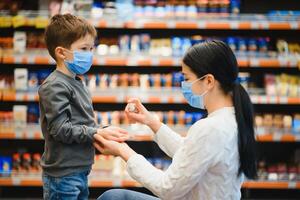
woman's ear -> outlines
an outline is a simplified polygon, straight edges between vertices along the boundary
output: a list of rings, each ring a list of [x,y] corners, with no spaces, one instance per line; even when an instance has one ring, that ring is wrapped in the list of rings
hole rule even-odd
[[[215,85],[216,80],[215,79],[213,75],[212,74],[208,74],[206,80],[208,87],[208,89],[212,89]]]

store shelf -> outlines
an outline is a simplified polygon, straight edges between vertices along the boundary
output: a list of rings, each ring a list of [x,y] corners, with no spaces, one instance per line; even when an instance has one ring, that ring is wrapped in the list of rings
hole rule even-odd
[[[9,139],[13,140],[14,139],[31,140],[43,140],[43,136],[41,132],[33,132],[35,133],[24,132],[18,133],[20,134],[13,132],[9,132],[11,133],[0,133],[0,139]],[[146,134],[144,135],[136,135],[132,137],[129,141],[152,141],[152,136],[148,134],[146,136]]]
[[[141,187],[141,185],[135,181],[131,180],[122,180],[118,179],[114,180],[110,179],[105,180],[90,180],[89,182],[89,186],[92,187],[100,188],[103,187]],[[0,178],[0,186],[27,186],[25,187],[32,186],[42,186],[42,182],[40,178],[23,178],[14,177],[10,178]]]
[[[14,124],[11,124],[7,126],[5,130],[0,130],[0,139],[19,139],[42,140],[43,136],[40,130],[40,125],[29,125],[21,129],[14,129]],[[255,137],[258,142],[300,142],[300,133],[296,134],[288,133],[282,134],[284,133],[275,133],[271,134],[260,134]],[[152,132],[147,129],[143,126],[139,127],[140,128],[135,127],[134,130],[131,126],[125,125],[116,125],[129,131],[131,135],[130,141],[151,141],[153,140],[152,136]],[[189,127],[182,125],[177,125],[173,126],[171,125],[167,125],[174,131],[183,135],[187,133]]]
[[[15,127],[15,123],[1,123],[0,126],[0,139],[9,139],[14,140],[12,139],[33,140],[43,140],[43,137],[40,126],[39,124],[32,124],[26,125],[22,127]],[[130,133],[130,137],[129,141],[152,141],[152,134],[150,130],[144,126],[141,126],[133,128],[132,127],[132,126],[121,124],[123,125],[117,125],[117,126],[125,129]],[[180,133],[185,132],[187,130],[186,126],[181,126],[179,127],[174,127],[174,130]]]
[[[141,17],[135,20],[125,21],[109,19],[111,20],[102,19],[98,20],[93,19],[89,19],[90,23],[91,23],[97,28],[109,28],[132,29],[191,29],[234,30],[300,30],[300,22],[296,21],[287,21],[283,19],[273,20],[269,20],[266,16],[262,15],[253,15],[251,19],[247,19],[247,15],[242,14],[238,15],[220,15],[216,14],[212,15],[206,14],[198,18],[190,19],[176,19],[172,18],[160,19],[153,19],[145,18]],[[10,16],[0,17],[0,28],[11,28],[26,27],[45,28],[49,22],[48,17],[44,17],[42,16],[31,18],[19,15],[12,17]]]
[[[157,89],[153,88],[149,89],[133,88],[118,88],[113,90],[106,89],[94,91],[92,92],[93,96],[92,97],[93,103],[126,103],[129,97],[135,97],[140,98],[143,103],[187,103],[183,96],[179,95],[181,91],[177,88],[163,89]],[[272,96],[258,95],[250,95],[253,104],[277,104],[292,105],[296,105],[300,104],[300,98],[298,97]],[[3,102],[17,101],[22,102],[36,102],[40,99],[37,94],[33,92],[23,92],[7,91],[3,92],[2,99]],[[105,93],[107,95],[101,95]]]
[[[300,134],[296,134],[296,135],[289,133],[285,133],[287,134],[268,134],[258,135],[256,136],[256,140],[259,142],[300,142]]]
[[[32,134],[31,134],[27,132],[23,132],[19,134],[18,134],[14,132],[9,132],[11,133],[0,133],[0,139],[28,139],[42,140],[43,138],[42,133],[40,132],[36,132]]]
[[[181,59],[177,57],[154,57],[147,55],[133,56],[129,56],[120,55],[116,56],[100,56],[102,57],[95,56],[93,61],[94,66],[146,66],[144,67],[153,66],[181,66]],[[291,60],[282,58],[252,58],[244,57],[242,58],[238,58],[239,67],[247,68],[248,67],[256,67],[267,68],[271,67],[284,68],[297,68],[299,61],[295,59]],[[15,54],[3,55],[2,59],[2,63],[5,64],[43,65],[54,65],[55,61],[48,56],[44,51],[43,53],[44,55],[35,56],[34,53],[31,54],[27,52],[26,54]],[[34,51],[35,55],[37,51]]]
[[[138,20],[136,21],[127,22],[124,24],[124,28],[137,29],[201,29],[224,30],[298,30],[300,26],[300,22],[292,22],[260,21],[230,21],[215,20],[205,21],[201,20],[195,21],[176,21],[172,20],[168,21],[154,21]],[[106,27],[102,22],[101,28],[108,28],[106,23]]]
[[[242,188],[253,189],[300,189],[300,181],[296,182],[281,181],[277,182],[267,181],[246,181],[245,183],[244,181]],[[105,187],[142,187],[140,184],[133,180],[126,180],[118,179],[114,180],[110,179],[98,180],[97,181],[95,177],[93,179],[89,181],[89,186],[92,187],[98,188]],[[0,186],[42,186],[42,182],[40,178],[23,178],[13,177],[11,178],[0,178]]]
[[[243,183],[243,188],[252,189],[300,189],[300,182],[293,182],[281,181],[277,182],[267,181],[247,181]]]
[[[300,98],[298,97],[291,97],[277,96],[273,96],[255,95],[250,95],[252,103],[257,104],[283,104],[292,105],[296,105],[300,104]]]

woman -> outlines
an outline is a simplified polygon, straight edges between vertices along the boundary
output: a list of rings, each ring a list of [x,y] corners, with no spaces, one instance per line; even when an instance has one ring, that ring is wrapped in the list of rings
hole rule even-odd
[[[139,100],[133,98],[128,102],[135,104],[137,112],[129,112],[128,105],[125,110],[128,117],[132,122],[138,122],[149,126],[155,134],[154,139],[162,150],[173,159],[169,169],[164,172],[154,167],[142,156],[134,152],[127,144],[109,141],[98,135],[94,136],[96,140],[95,147],[103,153],[121,156],[127,163],[127,170],[132,177],[160,198],[168,200],[179,199],[198,199],[241,199],[240,189],[243,181],[243,175],[251,179],[256,177],[255,146],[255,140],[253,122],[253,109],[249,96],[242,86],[236,81],[238,77],[238,70],[237,61],[231,49],[224,43],[220,41],[208,41],[191,47],[183,58],[182,71],[186,79],[182,84],[182,92],[188,103],[194,107],[207,110],[208,114],[207,118],[199,120],[190,128],[186,137],[184,138],[175,133],[149,113]],[[124,190],[111,190],[104,193],[99,199],[103,200],[112,199],[155,199],[157,198]]]

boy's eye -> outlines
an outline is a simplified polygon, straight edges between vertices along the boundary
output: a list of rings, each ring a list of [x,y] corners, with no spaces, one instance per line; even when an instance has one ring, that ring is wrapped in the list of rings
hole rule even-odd
[[[86,51],[87,49],[88,48],[84,47],[80,49]]]

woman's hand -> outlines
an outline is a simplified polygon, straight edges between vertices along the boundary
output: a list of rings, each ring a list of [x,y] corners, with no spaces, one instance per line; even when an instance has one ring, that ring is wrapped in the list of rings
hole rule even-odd
[[[109,140],[104,139],[101,135],[95,134],[94,136],[95,140],[94,144],[95,148],[99,150],[102,154],[109,155],[119,156],[123,158],[123,160],[127,161],[131,156],[137,154],[125,143],[120,143],[115,141]]]
[[[144,124],[150,127],[154,132],[155,133],[158,131],[161,125],[161,123],[159,119],[154,115],[149,112],[142,104],[139,99],[135,98],[133,98],[128,100],[128,104],[125,109],[125,113],[128,118],[130,123],[139,123]],[[135,110],[133,111],[131,110],[130,105],[131,104],[133,104],[135,108]]]
[[[97,130],[97,134],[102,136],[104,138],[108,140],[111,140],[119,142],[123,142],[129,139],[129,135],[127,131],[123,129],[117,127],[111,126],[110,126],[106,128],[101,128]]]

